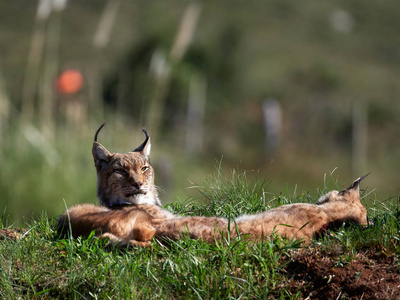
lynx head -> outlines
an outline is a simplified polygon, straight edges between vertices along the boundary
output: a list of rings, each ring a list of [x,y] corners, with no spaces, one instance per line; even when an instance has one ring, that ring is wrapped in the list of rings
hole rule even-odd
[[[355,223],[367,225],[367,218],[366,209],[361,202],[360,196],[359,185],[362,180],[369,175],[369,173],[355,180],[350,187],[341,191],[337,191],[335,190],[331,191],[319,199],[317,204],[322,205],[332,205],[332,209],[335,209],[335,203],[345,203],[349,214],[351,211],[353,218],[349,221],[354,221]]]
[[[98,134],[105,124],[104,122],[97,131],[94,138],[92,152],[97,172],[98,181],[97,190],[97,194],[101,205],[109,207],[116,207],[134,204],[140,204],[144,203],[162,206],[154,183],[154,171],[149,162],[148,158],[151,146],[150,139],[145,129],[143,129],[146,138],[142,145],[141,145],[131,152],[125,153],[112,153],[109,151],[97,141]]]

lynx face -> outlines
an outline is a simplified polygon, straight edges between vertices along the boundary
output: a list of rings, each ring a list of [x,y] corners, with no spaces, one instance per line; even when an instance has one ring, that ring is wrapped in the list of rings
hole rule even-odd
[[[103,146],[97,142],[97,137],[98,133],[104,125],[104,123],[96,133],[92,151],[93,156],[97,172],[98,181],[97,194],[101,205],[109,207],[115,207],[136,204],[148,203],[147,204],[161,205],[154,182],[154,171],[150,164],[148,157],[151,148],[150,139],[145,130],[143,130],[146,136],[145,142],[140,146],[131,152],[125,153],[111,153]]]

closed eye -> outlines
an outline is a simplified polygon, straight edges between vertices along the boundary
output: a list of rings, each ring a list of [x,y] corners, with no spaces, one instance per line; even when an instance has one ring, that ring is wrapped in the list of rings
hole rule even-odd
[[[125,170],[121,169],[116,169],[112,172],[119,174],[119,175],[128,176],[128,174]]]
[[[144,166],[141,168],[142,172],[143,173],[144,173],[149,170],[149,167],[148,166]]]

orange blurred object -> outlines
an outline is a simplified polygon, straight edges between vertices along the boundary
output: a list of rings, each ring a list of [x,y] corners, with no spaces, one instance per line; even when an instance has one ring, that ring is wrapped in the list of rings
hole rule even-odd
[[[67,94],[73,94],[78,92],[83,86],[83,77],[81,73],[77,70],[76,70],[70,69],[72,70],[67,70],[60,74],[57,81],[57,88],[59,92]]]

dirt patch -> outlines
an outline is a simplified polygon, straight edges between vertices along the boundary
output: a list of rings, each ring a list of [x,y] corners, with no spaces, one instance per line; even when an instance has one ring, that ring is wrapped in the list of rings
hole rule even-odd
[[[3,228],[5,229],[0,229],[0,240],[6,238],[13,239],[11,240],[16,240],[22,237],[23,234],[27,232],[27,230],[26,229],[16,228],[9,229],[7,228]]]
[[[293,292],[301,291],[302,296],[306,299],[400,299],[400,278],[399,265],[396,257],[392,255],[387,255],[382,252],[380,253],[364,251],[351,255],[343,253],[321,253],[316,249],[309,249],[293,255],[291,260],[285,268],[286,275],[291,276],[290,289]]]

